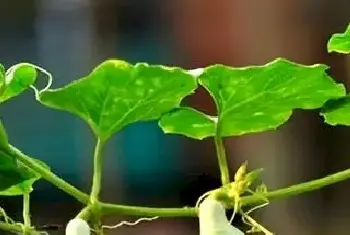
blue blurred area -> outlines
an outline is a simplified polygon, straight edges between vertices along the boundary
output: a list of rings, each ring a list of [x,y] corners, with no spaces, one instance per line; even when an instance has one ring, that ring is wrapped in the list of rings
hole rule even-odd
[[[183,153],[179,137],[173,136],[165,136],[158,126],[157,121],[153,121],[146,123],[140,123],[132,124],[123,130],[120,134],[121,140],[118,146],[122,148],[123,154],[119,160],[122,162],[121,177],[125,179],[126,189],[129,190],[130,196],[142,191],[145,194],[158,195],[163,191],[177,179],[180,172],[181,164],[178,160]],[[123,59],[132,63],[145,62],[152,64],[171,64],[171,51],[170,42],[165,42],[157,39],[157,34],[152,29],[150,24],[142,30],[129,32],[128,34],[121,34],[118,40],[119,49],[116,55]]]
[[[116,43],[118,50],[99,54],[100,61],[84,58],[84,53],[79,55],[80,50],[75,46],[81,46],[81,50],[92,46],[98,49],[98,45],[90,45],[86,42],[79,42],[84,36],[88,37],[91,32],[88,23],[83,21],[89,16],[83,11],[67,11],[50,9],[46,12],[39,13],[32,7],[31,17],[25,16],[24,12],[18,9],[23,14],[14,21],[10,15],[8,22],[0,24],[0,31],[7,33],[0,37],[1,62],[7,67],[19,62],[26,61],[42,66],[54,75],[54,88],[68,83],[72,80],[88,74],[93,67],[104,60],[113,57],[133,63],[144,62],[159,64],[166,64],[171,63],[171,42],[159,39],[153,20],[150,19],[149,14],[135,16],[132,11],[138,8],[142,11],[152,13],[152,5],[142,4],[138,7],[127,6],[122,8],[122,13],[117,20],[122,20],[118,25],[119,34]],[[81,159],[82,151],[90,141],[91,137],[84,136],[80,130],[89,128],[80,124],[82,121],[72,115],[44,108],[34,101],[32,90],[3,106],[2,116],[13,143],[27,153],[47,162],[56,173],[75,185],[83,185],[81,167],[84,161],[92,161],[91,155]],[[122,164],[121,171],[117,173],[124,179],[125,183],[132,194],[144,188],[153,188],[147,191],[156,194],[162,189],[158,186],[173,182],[180,167],[176,159],[181,152],[181,145],[176,137],[165,137],[159,128],[156,122],[134,124],[119,133],[120,138],[113,140],[115,148],[121,149],[124,154],[116,159],[115,164]],[[60,194],[51,185],[38,183],[36,195],[40,196],[43,189],[46,195],[37,199],[48,201],[67,201],[67,196]],[[157,187],[153,182],[161,180]],[[165,176],[159,178],[160,173]],[[114,170],[109,166],[110,171]]]

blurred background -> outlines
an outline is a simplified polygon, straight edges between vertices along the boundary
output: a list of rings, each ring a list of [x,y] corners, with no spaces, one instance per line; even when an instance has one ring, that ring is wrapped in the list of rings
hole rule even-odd
[[[283,57],[302,64],[324,63],[331,66],[329,73],[339,82],[350,83],[350,58],[343,55],[326,53],[326,44],[332,33],[344,31],[350,20],[350,0],[331,1],[321,0],[268,0],[262,1],[244,0],[180,0],[172,1],[150,0],[25,0],[2,0],[0,4],[0,62],[7,67],[19,62],[29,62],[42,66],[54,75],[54,87],[59,87],[89,73],[94,66],[109,58],[117,58],[132,62],[146,62],[195,68],[218,63],[235,66],[267,63],[277,57]],[[201,141],[190,140],[180,136],[164,135],[155,122],[131,125],[115,136],[109,143],[105,152],[102,200],[132,205],[174,207],[193,206],[201,194],[220,185],[219,172],[212,139]],[[289,122],[276,131],[227,139],[226,143],[232,173],[245,160],[249,161],[251,168],[266,168],[262,178],[270,189],[282,187],[298,182],[313,179],[350,167],[350,128],[325,126],[317,113],[297,111]],[[57,174],[86,192],[90,191],[94,139],[87,124],[70,114],[45,108],[34,101],[33,92],[29,91],[2,106],[1,114],[12,143],[29,155],[46,161]],[[256,215],[258,220],[276,234],[291,235],[316,235],[350,234],[350,180],[312,193],[274,202]],[[32,219],[35,225],[60,224],[63,228],[51,234],[64,234],[64,225],[82,208],[73,199],[44,181],[36,184],[32,199]],[[119,234],[186,235],[199,234],[197,220],[189,218],[175,219],[161,219],[136,226],[111,230],[106,234]],[[215,109],[206,92],[200,91],[186,102],[208,113],[215,113]],[[16,218],[21,219],[21,198],[1,197],[0,205]],[[122,219],[137,219],[130,217],[111,217],[105,219],[104,224],[115,224]]]

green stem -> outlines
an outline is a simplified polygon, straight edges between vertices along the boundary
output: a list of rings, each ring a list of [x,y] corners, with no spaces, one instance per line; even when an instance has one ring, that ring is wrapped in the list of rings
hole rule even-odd
[[[99,207],[102,214],[113,214],[141,216],[181,217],[193,217],[197,216],[197,209],[188,207],[182,208],[160,208],[142,207],[122,205],[98,202],[95,204]],[[350,169],[349,169],[332,174],[322,178],[294,185],[281,189],[274,190],[267,193],[264,196],[270,200],[279,199],[312,191],[320,189],[326,186],[346,180],[350,178]],[[18,159],[29,168],[43,176],[48,181],[67,193],[75,197],[83,203],[88,204],[89,200],[88,196],[64,181],[47,169],[38,164],[31,158],[22,153],[14,147],[10,146],[10,151],[6,153]],[[252,195],[253,196],[245,196],[240,199],[243,206],[253,206],[264,202],[261,197]],[[0,229],[20,232],[22,228],[17,225],[0,222]],[[95,152],[101,152],[101,143],[95,148],[100,150]],[[219,145],[220,146],[220,141],[218,141]]]
[[[6,231],[18,234],[21,234],[23,231],[23,229],[21,225],[19,224],[10,224],[2,222],[0,222],[0,230]],[[28,234],[31,235],[41,235],[43,234],[38,231],[29,231]]]
[[[174,208],[160,208],[144,207],[132,206],[120,205],[105,203],[101,203],[100,205],[102,213],[107,215],[110,214],[120,214],[136,216],[142,216],[151,217],[155,216],[166,217],[193,217],[197,216],[197,209],[192,207]]]
[[[9,148],[5,153],[17,159],[27,167],[31,169],[40,175],[46,180],[48,181],[66,193],[74,197],[80,202],[86,205],[89,201],[89,196],[79,190],[62,179],[60,178],[52,172],[39,164],[30,157],[24,154],[19,150],[15,147],[10,145]]]
[[[94,150],[94,165],[93,178],[92,187],[90,195],[90,203],[93,204],[99,201],[99,194],[101,189],[102,173],[102,156],[103,158],[102,152],[104,144],[104,140],[103,142],[100,137],[97,139],[97,143]]]
[[[93,163],[93,175],[92,186],[90,196],[90,207],[85,215],[86,219],[90,220],[94,230],[96,234],[101,235],[103,235],[103,231],[101,221],[101,216],[102,216],[99,199],[99,195],[101,190],[102,177],[103,153],[102,155],[103,148],[105,141],[98,137],[97,142],[94,150]]]
[[[341,182],[350,178],[350,169],[346,169],[346,170],[335,173],[322,178],[305,182],[290,186],[286,188],[271,191],[264,195],[267,199],[271,200],[283,198],[292,196],[313,191],[317,190],[329,185]],[[247,205],[251,206],[259,204],[264,203],[263,199],[253,195],[251,196],[242,197],[241,201],[243,205]]]
[[[229,169],[228,165],[227,160],[225,149],[222,137],[219,134],[219,130],[217,130],[217,132],[214,138],[216,149],[218,160],[219,167],[220,169],[222,186],[230,183],[230,178]]]
[[[83,208],[76,217],[76,218],[80,218],[84,220],[89,220],[89,219],[91,215],[91,208],[90,206],[86,206],[88,207]]]
[[[23,196],[23,218],[25,234],[31,234],[27,231],[29,231],[31,227],[30,210],[30,194],[28,193],[24,193]]]
[[[116,213],[129,215],[142,216],[150,216],[173,217],[193,217],[197,216],[197,212],[195,208],[156,208],[138,207],[119,205],[104,203],[100,203],[103,214],[112,214]],[[298,184],[290,186],[286,188],[274,190],[267,193],[264,196],[270,200],[279,199],[300,194],[309,192],[317,190],[329,185],[333,184],[338,183],[345,180],[350,179],[350,169],[348,169],[343,171],[332,174],[322,178]],[[258,204],[265,203],[265,202],[261,197],[252,195],[250,196],[245,196],[241,198],[242,206],[253,206]]]
[[[0,228],[1,230],[15,233],[19,233],[23,232],[23,230],[21,226],[16,224],[9,224],[4,222],[0,222]]]

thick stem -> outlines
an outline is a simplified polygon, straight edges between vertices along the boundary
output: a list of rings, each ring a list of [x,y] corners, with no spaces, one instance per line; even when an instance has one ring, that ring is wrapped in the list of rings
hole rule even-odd
[[[86,206],[88,207],[83,208],[76,217],[77,218],[84,219],[82,220],[87,220],[89,219],[91,214],[91,210],[90,206]]]
[[[89,218],[92,223],[95,233],[99,235],[103,235],[103,231],[101,223],[101,214],[102,216],[99,200],[99,195],[101,190],[102,176],[102,167],[103,157],[102,150],[103,152],[104,141],[99,138],[98,137],[97,142],[97,143],[94,150],[93,163],[94,171],[93,169],[93,174],[92,187],[90,195],[90,210]]]
[[[220,169],[222,186],[230,183],[230,178],[229,169],[227,161],[225,148],[222,137],[219,134],[219,130],[217,130],[217,132],[214,138],[216,149],[219,167]]]
[[[104,141],[101,140],[101,138],[97,138],[97,143],[94,150],[94,163],[93,178],[92,187],[90,195],[90,203],[93,204],[99,201],[99,194],[101,189],[102,173],[102,161],[103,159],[102,152],[104,144]]]
[[[89,196],[79,190],[62,179],[60,178],[52,172],[39,164],[30,157],[24,154],[19,150],[13,146],[9,145],[9,150],[5,152],[7,154],[15,158],[25,165],[25,166],[34,171],[40,175],[46,180],[54,185],[66,193],[74,197],[80,202],[86,205],[89,201]]]
[[[30,209],[30,194],[28,193],[24,193],[23,196],[23,214],[24,230],[25,230],[24,234],[30,234],[29,230],[31,229]]]

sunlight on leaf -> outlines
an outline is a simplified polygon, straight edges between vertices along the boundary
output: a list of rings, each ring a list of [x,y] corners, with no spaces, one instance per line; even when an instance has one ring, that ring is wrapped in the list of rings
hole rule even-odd
[[[336,52],[346,54],[350,53],[350,22],[345,32],[343,33],[339,33],[333,34],[329,41],[328,40],[327,48],[328,52]]]
[[[1,78],[2,82],[0,90],[0,102],[3,102],[11,98],[15,97],[19,95],[28,88],[35,83],[37,75],[36,69],[33,67],[27,64],[17,64],[11,71],[7,71],[5,77],[1,76],[3,73],[0,74]]]
[[[215,131],[216,127],[215,128],[216,119],[194,109],[185,107],[183,107],[174,110],[163,115],[159,121],[159,125],[162,129],[164,133],[172,133],[181,134],[191,138],[198,139],[203,139],[215,135]]]
[[[187,72],[179,68],[154,65],[149,65],[145,63],[139,63],[134,65],[118,60],[108,60],[97,67],[88,76],[73,82],[64,87],[58,89],[48,90],[40,93],[39,97],[39,101],[48,107],[67,111],[78,116],[87,122],[91,127],[95,134],[103,139],[107,139],[114,133],[120,130],[127,125],[139,121],[145,121],[156,120],[164,113],[178,107],[182,99],[193,92],[197,86],[196,80]]]

